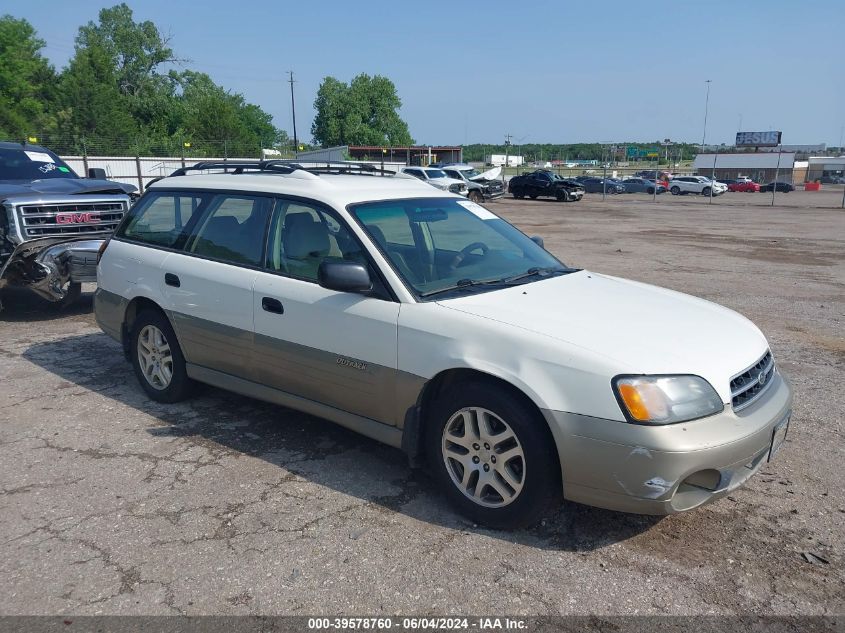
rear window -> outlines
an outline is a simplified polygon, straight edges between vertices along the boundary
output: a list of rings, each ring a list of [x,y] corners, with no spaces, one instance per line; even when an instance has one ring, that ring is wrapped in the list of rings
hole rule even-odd
[[[175,248],[184,241],[189,225],[210,196],[206,194],[184,193],[152,193],[145,196],[131,209],[129,219],[118,232],[118,236],[134,241],[171,248]]]

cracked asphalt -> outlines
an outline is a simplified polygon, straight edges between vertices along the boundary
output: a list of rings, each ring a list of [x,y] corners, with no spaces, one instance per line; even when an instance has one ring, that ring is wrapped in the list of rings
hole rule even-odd
[[[732,497],[689,513],[660,519],[615,513],[567,503],[533,529],[507,533],[475,527],[449,509],[424,472],[410,470],[401,453],[310,416],[206,387],[189,403],[161,405],[146,399],[117,345],[95,327],[89,292],[74,307],[61,312],[26,294],[6,292],[0,320],[0,601],[0,614],[347,614],[841,614],[845,611],[843,446],[845,417],[845,211],[802,205],[797,191],[786,206],[766,207],[720,199],[710,206],[698,199],[629,197],[604,203],[595,195],[580,203],[502,200],[489,205],[528,233],[544,235],[547,248],[572,265],[670,287],[722,303],[752,318],[769,337],[775,356],[795,387],[795,410],[788,440],[778,457]]]

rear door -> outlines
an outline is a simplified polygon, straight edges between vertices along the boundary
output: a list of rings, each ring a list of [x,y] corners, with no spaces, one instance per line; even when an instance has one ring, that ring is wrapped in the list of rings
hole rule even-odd
[[[238,193],[219,193],[207,200],[203,213],[194,223],[182,252],[172,253],[162,263],[160,284],[163,294],[187,362],[248,379],[255,379],[252,360],[253,330],[252,289],[264,258],[267,224],[275,201],[270,197]]]
[[[335,213],[319,203],[279,199],[270,226],[265,270],[256,274],[251,303],[255,322],[255,358],[259,382],[274,388],[351,413],[392,425],[397,423],[395,388],[397,364],[397,335],[400,304],[393,300],[357,239]],[[357,261],[369,266],[375,289],[369,295],[339,292],[324,288],[318,284],[318,266],[325,260]]]

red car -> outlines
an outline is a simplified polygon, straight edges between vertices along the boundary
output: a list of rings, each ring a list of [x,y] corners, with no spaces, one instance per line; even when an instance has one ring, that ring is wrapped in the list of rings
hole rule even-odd
[[[728,191],[735,192],[760,192],[760,185],[752,181],[744,181],[740,182],[732,183],[728,185]]]

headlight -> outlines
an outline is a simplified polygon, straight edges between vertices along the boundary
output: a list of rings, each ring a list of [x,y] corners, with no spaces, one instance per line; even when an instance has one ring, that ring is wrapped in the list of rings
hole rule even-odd
[[[721,412],[724,408],[721,399],[711,385],[701,377],[690,375],[669,375],[667,376],[618,376],[612,382],[619,404],[629,421],[633,422],[662,425],[692,420]]]

